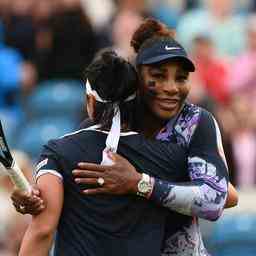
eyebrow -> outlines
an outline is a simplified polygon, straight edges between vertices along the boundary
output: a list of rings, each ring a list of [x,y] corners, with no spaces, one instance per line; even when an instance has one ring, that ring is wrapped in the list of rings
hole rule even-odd
[[[148,70],[153,71],[158,71],[165,72],[167,69],[165,67],[161,66],[150,66],[150,69]]]
[[[149,72],[155,72],[153,71],[163,72],[167,72],[168,68],[163,65],[158,66],[156,65],[152,65],[150,66],[149,67]],[[181,74],[187,76],[189,76],[189,71],[188,71],[181,66],[177,68],[176,73],[177,74]]]
[[[176,72],[176,74],[181,74],[182,75],[189,76],[189,71],[188,71],[181,67],[182,68],[178,68]]]

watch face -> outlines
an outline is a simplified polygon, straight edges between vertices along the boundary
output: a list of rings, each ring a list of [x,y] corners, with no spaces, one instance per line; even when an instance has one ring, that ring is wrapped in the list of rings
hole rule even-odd
[[[149,192],[150,188],[150,184],[148,182],[142,181],[138,184],[138,188],[139,192],[144,193],[145,193]]]

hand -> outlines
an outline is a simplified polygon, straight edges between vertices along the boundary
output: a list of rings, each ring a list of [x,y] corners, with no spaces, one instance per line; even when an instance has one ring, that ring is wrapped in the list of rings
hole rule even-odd
[[[128,160],[117,154],[113,153],[108,153],[108,156],[113,160],[114,164],[110,166],[94,164],[90,163],[78,163],[79,170],[73,170],[74,179],[77,184],[82,184],[99,185],[97,181],[98,178],[104,178],[104,183],[101,187],[83,190],[82,193],[89,195],[102,194],[107,194],[122,195],[137,192],[137,185],[141,178],[141,174],[137,172],[135,168],[130,164]]]
[[[32,189],[32,193],[30,194],[23,192],[19,190],[14,190],[12,193],[11,198],[13,202],[14,208],[15,206],[16,211],[22,214],[26,214],[37,215],[42,212],[45,207],[44,204],[43,200],[40,197],[40,192],[36,186],[33,186]]]

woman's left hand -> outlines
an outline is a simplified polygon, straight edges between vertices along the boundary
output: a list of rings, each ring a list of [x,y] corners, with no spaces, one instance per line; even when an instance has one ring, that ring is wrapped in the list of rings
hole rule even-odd
[[[123,194],[136,193],[137,191],[137,185],[141,178],[141,174],[137,172],[135,168],[130,164],[128,160],[117,154],[113,153],[107,153],[114,163],[113,165],[101,165],[89,163],[79,163],[78,166],[79,169],[73,170],[73,175],[77,184],[97,185],[100,187],[83,190],[82,193],[87,195],[104,194],[125,195]],[[99,181],[104,181],[103,185],[99,185]]]

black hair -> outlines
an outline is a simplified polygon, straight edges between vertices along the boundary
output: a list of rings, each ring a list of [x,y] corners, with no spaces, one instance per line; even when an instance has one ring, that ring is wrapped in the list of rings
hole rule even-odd
[[[135,68],[127,61],[112,51],[105,51],[97,56],[89,66],[85,69],[85,78],[88,79],[93,90],[97,91],[98,94],[103,100],[110,101],[106,103],[96,102],[96,113],[94,121],[102,126],[102,128],[108,128],[111,126],[113,115],[114,117],[115,104],[118,104],[121,112],[121,125],[127,125],[127,128],[132,129],[134,120],[135,104],[135,100],[125,102],[126,99],[137,91],[139,80]]]

